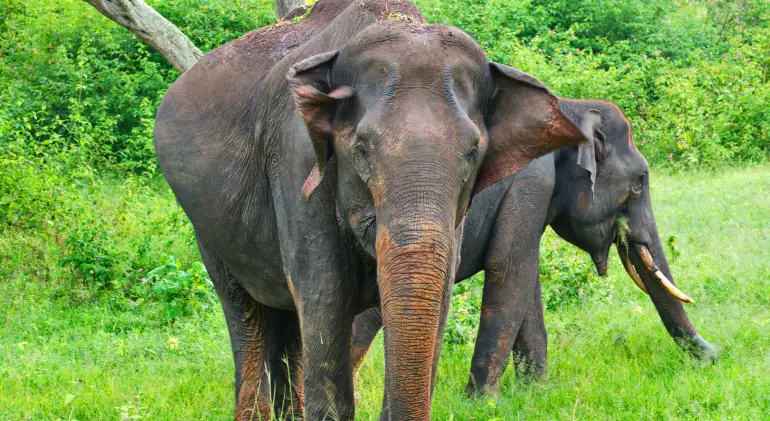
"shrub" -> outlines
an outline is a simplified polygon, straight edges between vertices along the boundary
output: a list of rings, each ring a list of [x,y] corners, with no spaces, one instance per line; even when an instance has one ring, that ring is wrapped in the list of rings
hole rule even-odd
[[[169,85],[178,75],[163,58],[130,32],[107,19],[82,0],[65,0],[58,2],[22,2],[15,0],[0,0],[0,11],[5,12],[2,22],[4,35],[0,40],[0,104],[0,144],[16,144],[29,156],[50,156],[59,153],[83,153],[94,167],[120,171],[153,172],[156,166],[152,141],[152,130],[157,106]],[[228,1],[178,0],[170,2],[155,2],[159,10],[181,26],[204,51],[240,36],[243,32],[271,22],[272,18],[265,1]]]
[[[147,277],[142,279],[142,283],[146,283],[151,289],[152,295],[166,304],[165,318],[171,320],[184,315],[188,315],[197,310],[201,309],[205,310],[217,302],[212,283],[209,279],[204,265],[199,262],[193,262],[187,270],[182,270],[174,257],[170,256],[165,264],[148,272]]]
[[[462,345],[474,342],[478,328],[479,322],[484,276],[483,271],[471,278],[460,283],[454,286],[451,305],[444,337],[444,342],[455,345]]]
[[[120,264],[121,260],[119,255],[120,251],[112,236],[103,226],[108,222],[101,216],[87,215],[79,221],[78,229],[70,232],[65,241],[66,250],[60,261],[63,266],[70,266],[78,277],[83,279],[88,286],[98,289],[119,289],[122,282]]]
[[[211,294],[197,254],[192,227],[158,174],[151,138],[156,107],[169,85],[178,75],[163,58],[122,27],[109,21],[81,0],[46,2],[0,0],[0,234],[8,238],[33,232],[36,253],[47,253],[39,272],[59,295],[77,296],[78,302],[103,299],[125,308],[159,309],[166,320],[207,308]],[[415,0],[430,22],[457,25],[476,39],[492,60],[510,64],[537,76],[561,96],[605,99],[618,103],[633,124],[636,143],[654,167],[682,168],[768,161],[770,119],[766,106],[770,101],[770,3],[764,0],[733,2],[706,0],[591,0]],[[206,51],[274,20],[272,0],[154,0],[149,2]],[[590,259],[546,234],[541,249],[541,278],[545,303],[550,310],[572,305],[600,291]],[[464,344],[475,336],[482,289],[481,275],[457,285],[446,336],[450,342]],[[16,271],[3,266],[3,274]]]
[[[480,43],[491,60],[507,63],[537,76],[559,94],[566,97],[605,99],[617,103],[633,124],[637,144],[653,166],[679,167],[722,166],[726,161],[763,162],[770,156],[768,141],[770,118],[763,104],[768,102],[770,58],[769,19],[770,3],[759,0],[739,2],[685,1],[553,1],[525,0],[457,1],[418,0],[418,5],[430,21],[455,25],[466,31]]]
[[[558,238],[552,230],[548,229],[542,239],[540,249],[540,280],[544,307],[551,311],[567,306],[576,305],[595,294],[599,288],[597,281],[598,277],[590,257],[584,252]]]

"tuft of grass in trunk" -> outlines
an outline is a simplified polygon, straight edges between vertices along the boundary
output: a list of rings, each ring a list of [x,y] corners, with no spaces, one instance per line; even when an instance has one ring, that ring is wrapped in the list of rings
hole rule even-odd
[[[628,246],[628,236],[630,232],[628,221],[626,217],[621,216],[616,219],[616,231],[618,240],[622,244],[627,248]]]

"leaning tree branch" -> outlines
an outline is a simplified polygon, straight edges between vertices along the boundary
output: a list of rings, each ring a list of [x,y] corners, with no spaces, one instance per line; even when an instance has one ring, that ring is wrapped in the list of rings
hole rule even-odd
[[[203,56],[203,52],[198,48],[175,26],[142,0],[83,0],[97,9],[100,13],[134,33],[160,53],[175,69],[182,73],[189,69]]]
[[[283,19],[290,12],[297,7],[303,6],[307,4],[305,0],[275,0],[276,16],[279,20]]]

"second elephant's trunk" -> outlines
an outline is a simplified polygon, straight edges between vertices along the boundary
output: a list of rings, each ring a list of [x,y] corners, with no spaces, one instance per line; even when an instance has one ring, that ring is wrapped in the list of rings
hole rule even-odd
[[[699,335],[688,318],[682,303],[690,299],[686,295],[680,296],[672,292],[673,278],[659,239],[656,232],[647,245],[631,244],[625,245],[618,242],[618,250],[621,260],[625,260],[626,269],[633,278],[635,272],[639,277],[634,281],[641,281],[643,289],[648,293],[655,306],[658,313],[668,332],[681,348],[700,359],[713,360],[716,356],[717,350]],[[671,284],[668,289],[662,277]],[[649,263],[650,258],[655,264]],[[649,256],[644,255],[649,252]]]
[[[631,276],[636,272],[640,281],[653,302],[660,317],[668,332],[682,349],[703,360],[713,361],[717,356],[717,349],[699,335],[686,315],[682,302],[693,301],[674,286],[674,280],[664,253],[653,212],[649,189],[644,189],[638,197],[631,199],[626,213],[628,232],[616,241],[621,260],[627,259],[626,266]]]

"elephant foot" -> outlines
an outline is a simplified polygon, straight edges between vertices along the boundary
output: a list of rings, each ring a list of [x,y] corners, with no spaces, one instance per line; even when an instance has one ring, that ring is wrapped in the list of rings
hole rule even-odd
[[[498,381],[495,385],[482,384],[478,384],[475,379],[471,377],[468,382],[466,386],[465,391],[466,396],[472,399],[476,399],[487,396],[497,400],[500,396],[500,384]]]
[[[476,399],[480,397],[484,394],[483,390],[479,388],[472,376],[468,382],[465,388],[464,392],[467,397],[472,399]]]
[[[682,349],[697,360],[706,364],[714,364],[718,358],[719,352],[716,346],[713,345],[704,339],[699,335],[683,340],[677,341]]]
[[[515,361],[515,371],[517,380],[527,384],[537,382],[547,381],[547,366],[545,362],[529,358],[520,358]]]

